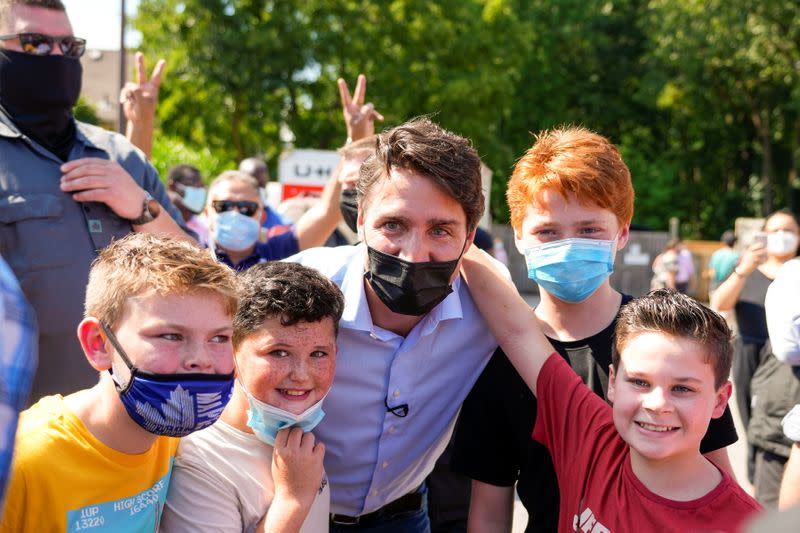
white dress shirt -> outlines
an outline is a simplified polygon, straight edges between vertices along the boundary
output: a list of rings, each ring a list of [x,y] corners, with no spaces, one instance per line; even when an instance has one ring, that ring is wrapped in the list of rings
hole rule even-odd
[[[325,466],[331,485],[331,512],[353,516],[369,513],[416,489],[430,473],[449,440],[460,406],[497,346],[460,276],[453,284],[453,292],[431,311],[404,337],[373,324],[365,293],[366,246],[361,245],[310,249],[288,259],[317,269],[334,281],[344,292],[345,306],[338,337],[337,368],[333,386],[324,403],[325,417],[313,433],[326,445]],[[407,404],[409,413],[404,418],[387,411],[386,403],[390,407]]]

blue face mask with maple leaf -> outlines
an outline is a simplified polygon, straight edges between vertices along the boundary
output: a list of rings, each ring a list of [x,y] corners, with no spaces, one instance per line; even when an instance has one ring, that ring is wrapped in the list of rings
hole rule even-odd
[[[218,419],[231,397],[235,374],[205,374],[197,373],[159,374],[146,372],[134,366],[109,327],[101,322],[101,326],[105,334],[130,371],[130,378],[124,386],[109,368],[121,400],[129,416],[146,431],[161,436],[182,437],[211,425]]]

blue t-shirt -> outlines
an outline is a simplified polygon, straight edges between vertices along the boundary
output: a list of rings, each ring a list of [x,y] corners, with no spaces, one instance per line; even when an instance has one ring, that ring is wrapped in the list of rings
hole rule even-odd
[[[715,272],[713,282],[717,285],[723,282],[731,273],[739,261],[739,254],[733,250],[727,248],[723,248],[714,252],[710,258],[709,265]]]

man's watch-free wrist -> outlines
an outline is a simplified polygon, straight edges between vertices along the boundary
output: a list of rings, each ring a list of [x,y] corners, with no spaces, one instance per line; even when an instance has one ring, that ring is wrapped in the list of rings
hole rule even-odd
[[[157,218],[161,211],[161,207],[157,200],[154,199],[149,192],[145,191],[145,196],[143,201],[142,214],[137,218],[128,220],[133,225],[142,225],[151,222]]]

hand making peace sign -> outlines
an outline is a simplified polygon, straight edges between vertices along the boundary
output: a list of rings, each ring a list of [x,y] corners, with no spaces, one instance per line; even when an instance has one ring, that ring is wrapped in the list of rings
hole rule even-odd
[[[351,97],[347,83],[341,78],[337,79],[342,105],[343,115],[346,123],[348,138],[353,141],[375,134],[374,120],[383,121],[384,117],[374,109],[374,105],[371,103],[364,104],[366,88],[366,78],[362,73],[358,77],[354,93]]]
[[[136,82],[127,82],[120,92],[120,102],[123,106],[124,114],[127,120],[131,122],[152,122],[154,118],[160,85],[165,65],[164,58],[158,61],[149,80],[145,71],[144,56],[140,51],[135,54],[136,64]]]

